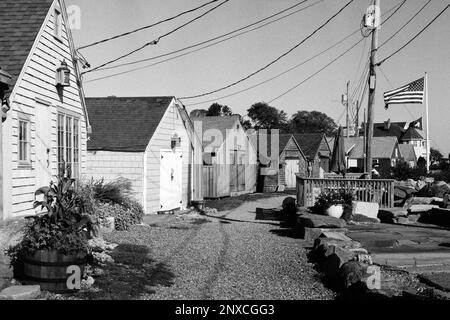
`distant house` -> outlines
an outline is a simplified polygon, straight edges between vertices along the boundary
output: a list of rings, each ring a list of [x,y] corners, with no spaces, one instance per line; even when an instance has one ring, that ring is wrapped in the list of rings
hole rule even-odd
[[[421,157],[426,158],[426,140],[418,129],[410,127],[407,122],[392,122],[388,120],[383,123],[374,123],[373,128],[373,137],[396,137],[400,145],[401,144],[411,144],[414,146],[414,150],[417,160]],[[361,137],[365,133],[362,128]]]
[[[413,168],[417,166],[417,158],[414,150],[414,146],[411,144],[399,144],[399,148],[403,161],[404,161],[409,164],[409,166]]]
[[[381,176],[388,176],[390,173],[390,168],[396,165],[398,161],[402,159],[401,153],[399,149],[399,145],[396,137],[374,137],[372,140],[372,162],[373,168],[379,172]],[[364,137],[351,137],[349,138],[344,138],[345,148],[347,159],[347,167],[349,171],[358,172],[363,172],[364,164]]]
[[[321,133],[306,133],[304,134],[294,134],[294,138],[300,148],[305,155],[312,168],[311,177],[319,178],[323,178],[325,173],[329,172],[329,165],[331,154],[331,150],[326,138],[325,134]]]
[[[200,117],[192,117],[195,129],[202,138],[203,146],[204,150],[203,155],[203,194],[205,198],[217,198],[247,193],[252,193],[256,191],[256,149],[240,122],[240,115],[234,115],[232,116]]]
[[[177,103],[176,97],[168,96],[166,97],[126,97],[87,98],[86,101],[92,124],[92,135],[88,143],[88,162],[86,175],[98,179],[103,178],[107,182],[120,177],[131,180],[135,197],[142,203],[146,214],[182,209],[186,208],[191,200],[202,200],[201,166],[202,146],[185,109]]]
[[[87,130],[89,126],[77,64],[74,44],[68,24],[68,17],[64,0],[1,0],[0,5],[0,67],[12,76],[10,90],[6,94],[10,108],[2,125],[2,192],[0,202],[3,206],[3,213],[0,209],[0,219],[33,214],[34,190],[57,180],[59,174],[65,166],[69,166],[73,177],[80,178],[85,171]]]
[[[307,158],[298,145],[292,134],[284,134],[272,135],[268,133],[268,134],[264,136],[258,135],[258,160],[264,165],[270,164],[265,171],[267,173],[264,178],[264,192],[274,192],[278,190],[291,189],[296,188],[296,174],[298,173],[307,174]],[[279,142],[277,147],[272,143],[272,139],[277,135]],[[262,150],[261,145],[265,140],[267,144],[266,150]],[[273,156],[271,152],[278,148],[278,153]]]

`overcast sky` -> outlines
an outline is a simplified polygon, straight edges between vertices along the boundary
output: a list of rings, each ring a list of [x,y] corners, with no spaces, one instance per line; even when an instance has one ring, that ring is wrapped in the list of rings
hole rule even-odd
[[[170,95],[178,97],[196,95],[228,85],[265,65],[303,39],[341,8],[348,0],[327,0],[314,4],[318,0],[311,0],[297,8],[313,4],[310,8],[262,28],[203,50],[161,64],[111,78],[89,82],[100,77],[149,65],[165,58],[115,69],[89,73],[84,76],[84,85],[87,96],[147,96]],[[222,99],[220,97],[249,87],[274,76],[311,57],[359,28],[362,16],[371,1],[365,0],[355,0],[342,14],[308,41],[285,58],[261,73],[230,89],[201,98],[183,101],[190,110],[197,108],[207,108],[212,102],[200,103],[206,100],[213,100],[228,105],[236,113],[244,114],[253,103],[260,101],[270,101],[314,73],[351,46],[362,36],[358,33],[325,54],[268,83],[234,96]],[[399,87],[423,76],[426,71],[429,75],[430,136],[433,146],[441,150],[446,157],[450,150],[449,137],[450,109],[449,97],[450,93],[450,9],[424,33],[405,49],[382,65],[382,70],[394,87]],[[208,2],[201,0],[66,0],[68,5],[78,5],[81,9],[81,30],[72,30],[77,47],[142,26],[147,25]],[[334,64],[291,92],[270,104],[291,114],[301,110],[317,110],[325,113],[341,124],[345,124],[344,107],[340,104],[341,95],[346,89],[346,81],[351,80],[351,90],[361,76],[371,40],[367,39]],[[120,62],[128,62],[151,57],[179,49],[189,45],[209,39],[259,20],[301,1],[299,0],[232,0],[210,14],[160,41],[158,45],[148,47]],[[204,9],[160,26],[81,51],[93,67],[133,50],[205,11]],[[411,121],[426,115],[423,105],[393,105],[386,112],[382,98],[383,92],[393,88],[379,71],[375,111],[375,121]],[[450,1],[433,0],[415,19],[394,38],[379,50],[379,61],[405,43],[447,5]],[[428,1],[424,0],[410,0],[380,29],[380,44],[416,13]],[[385,12],[402,1],[381,1],[381,11]],[[367,107],[367,98],[362,106]]]

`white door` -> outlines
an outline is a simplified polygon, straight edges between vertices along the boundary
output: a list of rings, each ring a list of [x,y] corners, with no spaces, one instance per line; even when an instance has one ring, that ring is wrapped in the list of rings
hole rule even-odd
[[[37,102],[35,112],[35,135],[35,163],[33,164],[36,174],[36,182],[35,187],[38,188],[49,185],[52,178],[51,168],[52,158],[52,127],[51,122],[52,112],[51,114],[50,106]]]
[[[164,211],[176,209],[182,207],[182,151],[161,151],[160,160],[160,211]]]
[[[285,162],[285,178],[286,188],[295,188],[296,186],[296,173],[299,173],[299,160],[291,159],[286,159]]]

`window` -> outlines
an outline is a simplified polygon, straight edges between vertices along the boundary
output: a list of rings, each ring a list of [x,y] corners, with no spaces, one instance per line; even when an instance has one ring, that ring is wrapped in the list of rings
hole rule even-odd
[[[59,174],[64,173],[64,168],[70,168],[72,178],[79,178],[80,154],[79,143],[80,139],[79,132],[79,118],[60,113],[58,115],[58,164]]]
[[[63,38],[62,37],[62,19],[61,12],[57,9],[55,9],[54,16],[54,36],[59,39]]]
[[[379,165],[379,159],[373,159],[372,162],[372,167],[378,167]]]
[[[29,120],[19,119],[18,132],[19,130],[18,139],[19,139],[18,144],[18,155],[19,165],[29,165],[30,163],[30,124]]]

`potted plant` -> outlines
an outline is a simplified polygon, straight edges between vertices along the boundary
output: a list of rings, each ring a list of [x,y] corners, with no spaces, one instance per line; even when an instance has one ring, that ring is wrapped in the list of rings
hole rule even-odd
[[[338,218],[342,218],[341,217],[344,212],[344,208],[345,209],[351,208],[353,199],[353,194],[343,189],[339,190],[329,190],[321,192],[317,198],[314,206],[316,210],[326,215]]]
[[[64,292],[79,289],[79,285],[86,264],[88,250],[87,241],[93,226],[90,216],[84,213],[84,206],[82,198],[76,192],[74,186],[75,180],[70,178],[70,169],[67,169],[67,177],[60,176],[57,185],[52,182],[47,186],[39,188],[35,193],[35,197],[42,197],[42,200],[35,201],[33,207],[40,208],[45,212],[26,218],[29,220],[25,228],[23,237],[17,245],[11,247],[7,250],[15,275],[20,277],[24,283],[39,284],[42,290],[58,292]]]

